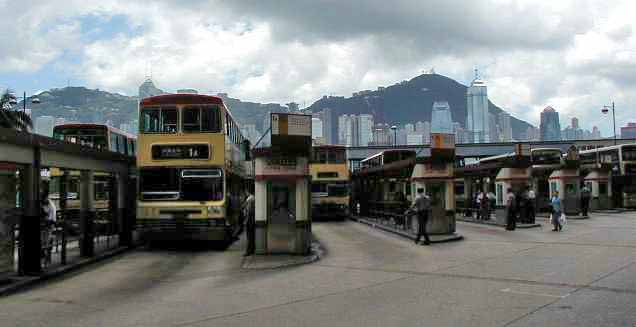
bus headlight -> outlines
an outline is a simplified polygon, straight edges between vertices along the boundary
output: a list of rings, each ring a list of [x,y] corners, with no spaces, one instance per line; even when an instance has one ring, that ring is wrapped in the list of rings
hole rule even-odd
[[[223,210],[223,207],[219,206],[207,206],[208,214],[218,215],[222,214]]]

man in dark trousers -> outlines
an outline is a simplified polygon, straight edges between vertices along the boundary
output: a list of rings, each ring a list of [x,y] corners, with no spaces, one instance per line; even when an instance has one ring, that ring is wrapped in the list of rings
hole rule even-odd
[[[584,217],[588,216],[589,205],[591,197],[591,193],[590,190],[586,184],[581,190],[581,206],[582,216]]]
[[[430,199],[424,192],[424,188],[417,188],[417,195],[415,201],[411,207],[407,210],[407,214],[414,211],[417,215],[418,221],[418,231],[415,243],[418,244],[422,235],[423,235],[425,240],[424,245],[430,245],[430,240],[428,235],[426,231],[426,226],[428,221],[428,217],[431,205]]]
[[[508,192],[506,196],[507,216],[507,223],[506,230],[516,230],[516,218],[518,207],[518,200],[514,193],[512,189],[508,189]]]
[[[245,256],[253,255],[255,250],[255,199],[253,195],[248,192],[248,195],[243,205],[243,211],[246,217],[246,230],[247,244],[246,251],[244,255]]]

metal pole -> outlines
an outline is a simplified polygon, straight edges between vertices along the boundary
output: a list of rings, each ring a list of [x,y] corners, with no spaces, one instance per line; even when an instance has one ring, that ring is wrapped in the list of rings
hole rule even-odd
[[[617,144],[616,131],[615,111],[615,106],[614,102],[612,102],[612,106],[613,120],[614,138],[614,145],[616,145]]]
[[[23,95],[23,113],[26,113],[26,92],[24,92]]]
[[[394,129],[394,146],[397,146],[397,135],[396,137],[397,133],[397,129]]]

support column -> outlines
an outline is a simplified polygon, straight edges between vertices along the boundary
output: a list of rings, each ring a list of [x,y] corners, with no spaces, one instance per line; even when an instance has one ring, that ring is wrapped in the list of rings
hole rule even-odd
[[[135,196],[127,194],[129,189],[128,186],[128,175],[120,172],[117,176],[116,185],[116,189],[117,203],[116,208],[118,221],[118,225],[120,228],[119,241],[121,246],[132,246],[132,230],[134,219],[133,221],[134,216],[127,214],[127,205],[129,196]]]
[[[20,245],[22,248],[19,258],[19,270],[21,274],[30,275],[38,275],[42,272],[41,265],[41,224],[40,210],[41,206],[40,199],[40,151],[37,146],[34,150],[34,159],[32,165],[27,165],[23,170],[21,185],[23,215],[20,222]]]
[[[94,220],[95,216],[94,199],[93,171],[81,171],[80,176],[80,222],[81,226],[80,255],[83,257],[89,257],[94,255]]]

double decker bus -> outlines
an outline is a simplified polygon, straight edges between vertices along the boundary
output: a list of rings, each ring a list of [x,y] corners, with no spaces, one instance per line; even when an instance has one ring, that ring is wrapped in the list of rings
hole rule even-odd
[[[531,169],[532,183],[536,198],[536,205],[537,211],[550,211],[550,198],[551,198],[549,182],[549,177],[552,172],[561,168],[563,163],[563,151],[559,148],[532,148],[530,152]]]
[[[313,146],[310,164],[310,173],[312,177],[311,184],[312,210],[312,217],[317,218],[321,217],[332,218],[348,218],[350,202],[349,187],[350,174],[346,162],[346,150],[344,146],[335,146],[323,145],[323,146]]]
[[[241,134],[239,127],[220,97],[194,94],[167,94],[142,99],[139,106],[140,114],[140,128],[137,164],[139,171],[139,195],[137,209],[137,222],[145,238],[151,240],[211,240],[230,241],[240,232],[242,224],[240,209],[245,188],[249,186],[244,162],[248,159],[249,143]]]
[[[53,130],[53,138],[64,141],[78,144],[101,150],[105,150],[115,152],[130,156],[135,156],[136,150],[136,136],[125,132],[108,125],[100,124],[73,123],[71,124],[64,124],[55,126]]]
[[[605,167],[611,171],[612,201],[615,207],[636,208],[636,144],[623,144],[613,146],[605,147],[582,151],[580,151],[579,155],[581,163],[584,167],[596,167],[601,168]]]
[[[52,138],[93,148],[98,150],[116,152],[132,157],[136,156],[136,136],[105,124],[71,123],[54,126]],[[93,186],[94,192],[93,197],[97,218],[102,220],[109,215],[109,192],[110,174],[95,171],[93,178]],[[80,208],[80,171],[68,171],[67,176],[67,201],[66,214],[72,225],[77,228]],[[50,170],[49,196],[58,208],[60,199],[58,179],[64,174],[60,169],[53,167]]]

